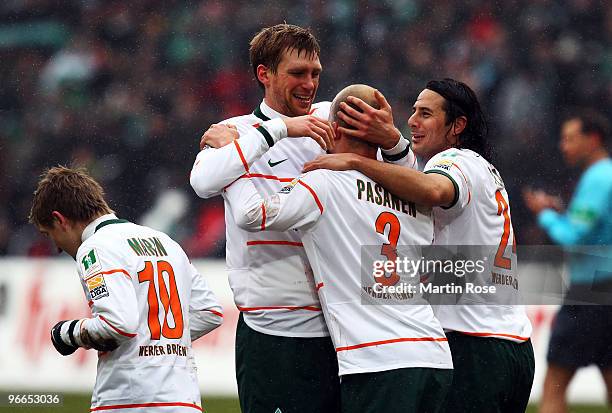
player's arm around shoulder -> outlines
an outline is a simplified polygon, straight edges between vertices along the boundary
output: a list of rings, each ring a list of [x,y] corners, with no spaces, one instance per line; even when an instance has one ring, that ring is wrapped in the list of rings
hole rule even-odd
[[[266,121],[261,125],[255,117],[247,115],[227,120],[212,126],[205,133],[201,141],[204,142],[206,135],[217,135],[211,139],[217,142],[221,142],[221,147],[209,147],[201,143],[201,149],[194,162],[190,176],[190,184],[198,196],[202,198],[208,198],[220,194],[225,187],[249,171],[249,167],[267,151],[281,136],[285,126],[280,119]],[[226,127],[231,124],[233,128]]]
[[[226,197],[231,207],[233,217],[239,227],[248,231],[254,232],[267,230],[278,231],[285,231],[291,229],[305,229],[315,224],[324,211],[323,204],[326,192],[325,180],[321,178],[327,173],[323,171],[317,171],[296,178],[285,186],[277,193],[267,197],[262,197],[249,179],[241,179],[234,183],[226,192]]]
[[[424,167],[424,174],[427,178],[429,193],[429,206],[437,206],[444,209],[459,208],[463,208],[470,201],[470,195],[469,182],[466,173],[467,167],[461,166],[464,162],[463,157],[459,150],[453,149],[449,149],[438,154],[431,158]]]
[[[424,206],[443,206],[452,204],[455,194],[455,189],[451,181],[446,177],[423,173],[417,170],[403,166],[386,163],[359,155],[351,153],[321,155],[313,161],[307,162],[304,166],[304,171],[312,171],[322,169],[327,169],[339,171],[356,170],[362,173],[385,188],[389,191],[405,201],[411,201]]]

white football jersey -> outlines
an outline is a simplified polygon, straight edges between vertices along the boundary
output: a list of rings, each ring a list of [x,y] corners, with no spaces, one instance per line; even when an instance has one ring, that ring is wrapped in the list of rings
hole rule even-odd
[[[399,250],[412,251],[413,258],[420,256],[418,245],[430,245],[433,235],[431,210],[422,210],[411,203],[399,200],[361,173],[354,171],[341,171],[318,170],[303,175],[287,185],[277,193],[264,199],[253,185],[257,182],[247,178],[238,180],[227,189],[226,198],[240,227],[253,231],[298,230],[309,260],[327,324],[337,353],[340,375],[414,367],[422,367],[447,369],[452,368],[452,361],[446,337],[429,304],[415,295],[403,294],[388,296],[373,288],[377,281],[369,259],[391,260]]]
[[[486,285],[495,287],[498,294],[504,294],[504,303],[508,296],[514,297],[517,303],[519,298],[515,234],[512,225],[508,195],[501,177],[495,167],[477,153],[470,150],[453,148],[442,152],[431,158],[424,167],[424,173],[438,173],[447,176],[454,184],[456,191],[456,198],[450,208],[437,207],[433,209],[435,232],[434,244],[449,246],[487,246],[491,256],[486,257],[486,270],[479,276]],[[462,305],[446,306],[435,306],[436,315],[445,329],[477,336],[492,337],[519,342],[523,342],[529,339],[532,328],[522,305]],[[494,301],[495,297],[491,296],[490,300]]]
[[[96,219],[85,228],[77,255],[77,267],[81,282],[92,312],[92,318],[84,319],[82,327],[93,340],[114,340],[120,345],[111,352],[100,352],[91,410],[132,411],[136,408],[144,408],[148,411],[163,411],[184,412],[202,411],[199,388],[191,346],[192,341],[220,325],[223,317],[221,307],[204,279],[193,266],[180,246],[164,233],[119,219],[112,213]]]
[[[304,163],[325,153],[312,138],[296,138],[284,139],[287,134],[282,115],[272,109],[263,101],[254,113],[225,120],[221,123],[236,125],[241,138],[220,149],[209,148],[201,151],[196,158],[191,174],[190,183],[200,197],[207,198],[222,193],[225,199],[226,241],[226,259],[229,275],[229,280],[237,307],[243,313],[245,323],[255,330],[266,334],[296,337],[320,337],[329,335],[324,320],[311,271],[302,241],[294,231],[267,231],[263,233],[248,233],[237,226],[223,189],[239,178],[248,174],[258,191],[264,196],[276,193],[301,173]],[[397,147],[384,153],[388,160],[404,164],[416,164],[416,159],[402,138]],[[321,102],[313,105],[311,114],[320,118],[327,119],[329,115],[330,102]]]

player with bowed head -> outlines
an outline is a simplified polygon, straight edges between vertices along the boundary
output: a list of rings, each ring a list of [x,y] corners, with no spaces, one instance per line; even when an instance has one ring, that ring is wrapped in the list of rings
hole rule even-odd
[[[59,252],[64,251],[76,260],[78,276],[93,315],[89,318],[59,321],[51,330],[51,340],[57,351],[66,357],[80,348],[99,350],[98,368],[91,404],[91,411],[131,412],[142,409],[151,412],[187,412],[202,411],[200,391],[191,346],[192,342],[221,325],[223,319],[222,310],[213,293],[179,245],[164,233],[117,218],[105,200],[102,187],[83,170],[60,167],[52,167],[42,175],[35,192],[29,219],[42,233],[52,239]]]

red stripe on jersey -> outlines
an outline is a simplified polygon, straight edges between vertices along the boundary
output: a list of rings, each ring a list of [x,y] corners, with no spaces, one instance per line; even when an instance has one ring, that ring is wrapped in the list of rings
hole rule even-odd
[[[200,411],[203,411],[201,407],[194,404],[189,403],[175,402],[157,402],[155,403],[146,403],[132,404],[114,405],[102,406],[94,407],[90,408],[90,412],[106,410],[123,409],[137,408],[150,407],[169,407],[173,406],[190,407]]]
[[[92,301],[94,300],[89,300],[88,302],[88,306],[91,308],[92,307],[94,302]]]
[[[435,338],[433,337],[417,337],[415,338],[399,338],[379,341],[363,343],[349,346],[341,347],[336,348],[336,352],[347,351],[361,348],[366,347],[388,344],[403,342],[421,342],[425,341],[430,342],[439,342],[448,341],[446,337]]]
[[[238,310],[242,312],[258,311],[265,310],[271,310],[284,309],[292,311],[301,310],[313,311],[318,312],[322,311],[321,308],[314,306],[271,306],[249,307],[245,307],[237,306]]]
[[[264,203],[262,203],[261,206],[262,212],[262,216],[261,231],[263,231],[265,230],[266,216],[266,211]]]
[[[126,270],[122,269],[115,269],[111,270],[100,272],[95,273],[88,277],[83,280],[86,281],[97,275],[104,275],[116,273],[123,273],[127,278],[131,279],[131,276]]]
[[[205,309],[201,311],[207,311],[212,313],[222,318],[224,317],[223,314],[215,310],[209,309]]]
[[[459,333],[471,336],[482,337],[503,337],[512,338],[521,341],[525,341],[529,340],[529,337],[523,337],[516,335],[509,334],[503,333],[493,333],[483,332],[485,333],[477,332],[469,332],[459,331],[453,330]]]
[[[247,242],[247,246],[263,245],[285,245],[292,246],[303,247],[303,243],[299,242],[286,241],[274,240],[261,240],[257,241],[249,241]]]
[[[238,142],[238,140],[235,140],[233,141],[235,145],[240,158],[243,164],[244,168],[247,173],[249,173],[249,168],[245,158]]]
[[[316,290],[317,291],[324,286],[324,283],[322,282],[320,283],[318,283],[315,288]]]
[[[272,180],[276,180],[280,182],[289,182],[293,181],[293,178],[283,178],[273,175],[268,175],[257,173],[250,174],[249,172],[249,174],[245,174],[236,179],[236,180],[223,188],[224,191],[232,185],[239,179],[252,178],[256,178]]]
[[[99,315],[99,318],[105,322],[114,330],[118,333],[124,336],[129,337],[131,338],[136,336],[137,335],[136,333],[132,334],[133,333],[127,333],[122,331],[116,327],[114,326],[101,315]]]
[[[315,192],[312,188],[302,181],[300,179],[299,183],[309,190],[309,191],[314,198],[315,201],[319,209],[321,214],[323,213],[323,207],[318,197]]]
[[[277,180],[281,182],[290,182],[294,179],[292,178],[281,178],[277,176],[273,175],[267,175],[258,173],[255,173],[251,174],[246,174],[239,177],[238,179],[251,178],[257,178],[273,180]]]
[[[312,115],[316,110],[316,108],[312,108],[310,112],[309,111],[309,115]]]

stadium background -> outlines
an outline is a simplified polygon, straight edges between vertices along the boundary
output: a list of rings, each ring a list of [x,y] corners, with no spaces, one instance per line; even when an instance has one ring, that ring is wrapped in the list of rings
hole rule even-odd
[[[192,257],[213,259],[200,262],[207,276],[217,278],[220,290],[227,286],[220,263],[224,250],[223,206],[220,199],[199,200],[189,187],[188,176],[202,132],[212,123],[230,116],[250,112],[262,98],[248,64],[247,42],[260,27],[285,21],[311,27],[321,41],[323,72],[317,100],[330,100],[339,89],[351,83],[367,83],[379,88],[393,105],[396,124],[407,132],[406,122],[414,99],[428,79],[449,76],[464,80],[476,90],[490,119],[490,141],[495,152],[493,161],[504,177],[511,201],[514,225],[519,244],[549,243],[522,204],[520,192],[525,185],[540,187],[568,198],[578,174],[565,168],[557,149],[559,120],[571,107],[594,106],[609,113],[612,101],[612,3],[601,0],[532,0],[492,1],[352,0],[259,2],[237,1],[102,1],[7,0],[0,3],[0,200],[0,329],[4,338],[0,355],[0,391],[14,390],[22,378],[22,388],[41,365],[58,373],[65,367],[46,359],[54,356],[43,348],[40,360],[25,356],[40,331],[24,333],[12,319],[24,320],[48,307],[32,304],[32,291],[41,291],[52,309],[52,300],[63,301],[64,289],[72,282],[70,260],[54,258],[52,246],[26,221],[31,195],[42,169],[57,164],[85,165],[105,187],[112,206],[122,217],[163,230],[179,241]],[[603,403],[597,374],[586,374],[579,385],[596,392],[590,402]],[[549,310],[534,309],[535,322],[549,321]],[[231,341],[232,326],[226,325],[222,335]],[[226,311],[235,311],[228,295],[225,302]],[[215,375],[200,362],[201,374]],[[214,352],[203,356],[205,360],[219,358]]]

